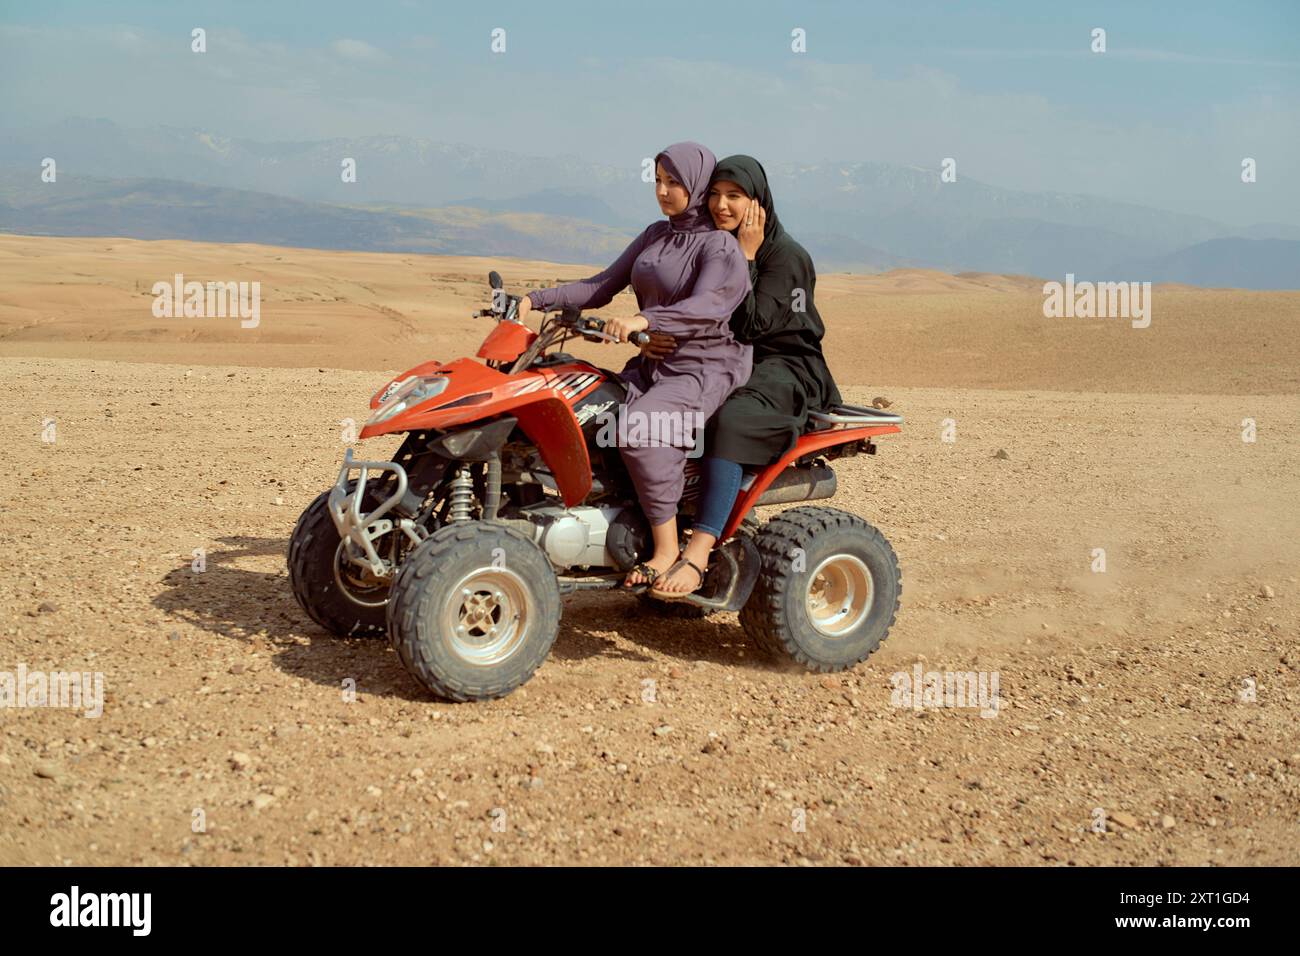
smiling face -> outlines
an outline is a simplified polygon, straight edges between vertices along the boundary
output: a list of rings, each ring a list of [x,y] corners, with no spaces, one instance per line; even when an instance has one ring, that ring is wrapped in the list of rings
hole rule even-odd
[[[741,223],[746,211],[753,200],[749,197],[739,185],[729,180],[717,180],[710,188],[708,196],[708,206],[716,228],[727,231],[734,231]]]
[[[689,192],[686,187],[670,174],[661,163],[656,163],[656,196],[661,209],[666,216],[672,216],[684,212],[688,207],[690,199]]]

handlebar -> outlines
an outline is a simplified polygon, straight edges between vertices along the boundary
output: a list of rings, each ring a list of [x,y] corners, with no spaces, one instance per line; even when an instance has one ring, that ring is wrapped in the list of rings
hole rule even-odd
[[[582,316],[577,310],[563,309],[554,321],[559,326],[573,331],[589,341],[621,341],[604,332],[605,319],[593,316]],[[493,290],[494,307],[480,310],[471,314],[471,318],[490,317],[510,319],[514,317],[520,297],[505,294],[501,277],[494,271],[489,274],[489,282]],[[628,338],[628,342],[639,347],[649,342],[651,338],[646,331],[632,333]]]
[[[603,332],[605,320],[598,317],[580,315],[573,318],[571,327],[586,339],[590,340],[603,339],[611,341],[621,341]],[[650,341],[648,333],[641,331],[632,334],[627,341],[636,346],[640,346]],[[560,323],[569,324],[563,317]]]

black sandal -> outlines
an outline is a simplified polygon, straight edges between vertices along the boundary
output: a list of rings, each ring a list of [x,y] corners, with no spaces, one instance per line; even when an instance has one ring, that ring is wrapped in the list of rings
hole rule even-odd
[[[660,574],[656,569],[644,563],[640,563],[631,568],[628,575],[634,572],[638,573],[644,576],[646,580],[633,584],[627,584],[626,577],[621,587],[626,590],[631,590],[641,587],[648,587],[652,586]]]
[[[675,601],[682,600],[698,591],[703,586],[706,573],[706,570],[701,568],[683,555],[663,574],[665,578],[686,564],[696,572],[699,578],[699,583],[689,591],[668,592],[652,588],[650,592],[651,596],[659,600],[668,601]]]

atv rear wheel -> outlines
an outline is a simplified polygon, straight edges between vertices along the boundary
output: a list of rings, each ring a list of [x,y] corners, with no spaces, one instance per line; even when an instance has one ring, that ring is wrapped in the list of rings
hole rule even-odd
[[[290,582],[295,597],[302,608],[314,621],[332,633],[341,636],[381,636],[385,630],[385,607],[388,596],[388,583],[365,575],[344,557],[342,542],[329,515],[327,491],[318,496],[301,515],[290,538],[287,559]]]
[[[392,587],[387,619],[389,639],[406,669],[425,687],[439,697],[460,702],[501,698],[527,681],[546,658],[558,632],[561,604],[558,581],[547,557],[526,535],[495,522],[457,522],[440,529],[419,545],[406,559]]]
[[[897,613],[902,579],[894,550],[880,532],[858,516],[832,508],[805,506],[783,512],[768,522],[754,539],[762,559],[759,581],[740,615],[740,622],[751,642],[770,656],[788,658],[813,671],[830,672],[846,669],[868,658],[886,637]]]

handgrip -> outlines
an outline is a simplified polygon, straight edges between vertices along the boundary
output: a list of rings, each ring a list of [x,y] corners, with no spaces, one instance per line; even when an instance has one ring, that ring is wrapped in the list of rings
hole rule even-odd
[[[578,332],[586,337],[591,333],[607,338],[611,338],[604,332],[605,320],[600,317],[580,317],[577,322]],[[649,333],[642,331],[631,334],[626,341],[634,345],[640,346],[650,341]]]

